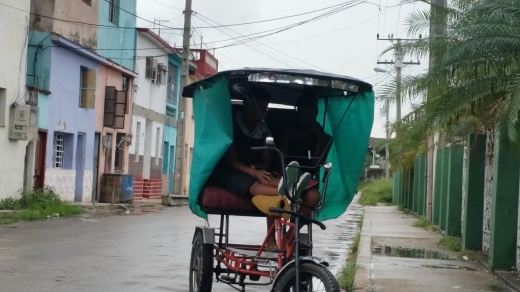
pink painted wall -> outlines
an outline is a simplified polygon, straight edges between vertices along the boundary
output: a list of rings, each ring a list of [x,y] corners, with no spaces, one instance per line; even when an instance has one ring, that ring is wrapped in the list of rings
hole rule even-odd
[[[97,186],[97,195],[99,199],[103,173],[114,173],[116,146],[116,141],[117,133],[130,134],[131,132],[131,124],[133,97],[134,92],[133,89],[133,78],[129,76],[127,81],[128,83],[127,103],[129,107],[125,116],[125,125],[124,129],[116,129],[105,127],[103,125],[105,98],[105,86],[114,86],[118,90],[122,90],[122,81],[123,73],[106,65],[100,65],[98,71],[98,85],[96,97],[96,120],[95,131],[100,133],[99,164]],[[127,143],[123,142],[120,146],[123,150],[123,169],[122,173],[128,173],[128,161],[129,155]],[[104,148],[102,144],[104,135],[111,136],[110,148]]]

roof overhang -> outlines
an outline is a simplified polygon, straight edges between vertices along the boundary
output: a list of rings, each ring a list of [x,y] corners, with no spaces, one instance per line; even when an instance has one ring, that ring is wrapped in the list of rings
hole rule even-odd
[[[58,34],[52,32],[51,40],[62,47],[73,50],[78,54],[97,62],[101,64],[105,65],[122,73],[133,77],[137,77],[137,73],[106,58],[94,52],[89,49],[85,48],[78,44],[69,40]]]

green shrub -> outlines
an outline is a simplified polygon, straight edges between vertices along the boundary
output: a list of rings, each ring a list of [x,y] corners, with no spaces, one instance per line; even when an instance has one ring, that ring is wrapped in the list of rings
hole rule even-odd
[[[60,197],[50,188],[41,189],[37,190],[27,193],[22,193],[21,195],[20,204],[23,209],[41,208],[44,209],[48,207],[55,206],[62,204]]]
[[[456,252],[460,252],[461,250],[461,245],[459,241],[453,237],[448,236],[444,236],[440,241],[441,244],[445,246],[452,251]]]
[[[362,205],[370,205],[374,206],[378,203],[392,203],[392,181],[387,179],[379,179],[377,180],[373,180],[367,183],[360,189],[361,195],[359,202]]]
[[[70,216],[87,212],[83,208],[62,202],[59,196],[50,188],[46,188],[26,193],[22,193],[20,199],[8,198],[0,200],[0,209],[9,210],[24,210],[19,212],[11,214],[4,214],[0,219],[0,224],[11,223],[23,220],[24,221],[43,219],[47,218],[47,216],[53,216],[57,214],[62,217]]]
[[[9,198],[0,199],[0,210],[16,210],[21,209],[20,203],[19,200],[11,197],[7,197]]]

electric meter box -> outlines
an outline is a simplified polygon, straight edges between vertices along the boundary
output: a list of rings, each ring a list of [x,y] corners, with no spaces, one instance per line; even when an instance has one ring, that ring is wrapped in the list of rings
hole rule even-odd
[[[9,139],[14,140],[27,140],[29,131],[30,120],[31,106],[29,105],[23,105],[19,104],[11,107],[10,110],[10,122],[9,135]]]

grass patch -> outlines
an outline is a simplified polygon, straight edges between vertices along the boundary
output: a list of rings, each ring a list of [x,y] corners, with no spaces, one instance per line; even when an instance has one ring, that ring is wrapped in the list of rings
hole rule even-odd
[[[357,258],[358,252],[361,233],[358,231],[355,236],[353,242],[351,249],[348,256],[347,263],[343,266],[338,275],[337,279],[340,289],[344,290],[348,292],[353,291],[353,286],[354,278],[359,268],[357,264]],[[360,230],[363,222],[363,217],[361,217],[358,226]]]
[[[444,236],[440,241],[441,244],[446,247],[452,251],[456,252],[460,252],[461,250],[461,245],[459,241],[454,238],[449,236]]]
[[[398,205],[398,210],[406,214],[410,213],[410,210],[404,207],[404,205]]]
[[[379,179],[377,180],[372,180],[365,182],[361,183],[358,187],[361,193],[359,201],[360,204],[366,206],[366,205],[373,206],[377,205],[379,203],[392,203],[392,181],[385,179]]]
[[[435,232],[437,231],[437,228],[427,221],[426,217],[422,216],[418,219],[418,220],[414,222],[413,226],[429,230]]]
[[[21,221],[27,221],[43,219],[47,218],[47,216],[55,216],[55,214],[59,214],[59,216],[64,217],[80,214],[86,212],[86,210],[80,207],[69,204],[61,201],[60,197],[51,189],[47,188],[45,189],[37,190],[27,193],[22,193],[20,199],[8,198],[0,200],[0,210],[18,210],[17,212],[11,213],[3,213],[0,217],[0,224],[6,224]]]
[[[463,261],[463,257],[465,256],[469,259],[467,260],[474,261],[475,259],[475,258],[472,253],[471,253],[467,251],[462,251],[460,252],[459,253],[459,259],[462,259]]]

